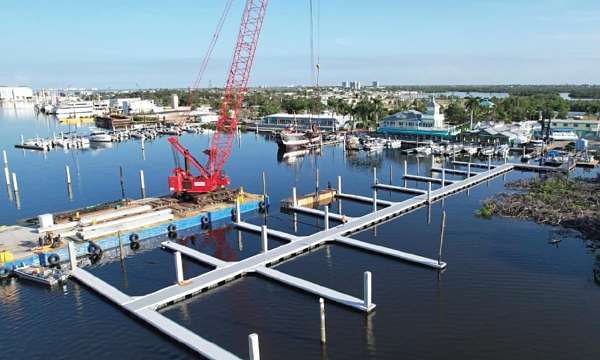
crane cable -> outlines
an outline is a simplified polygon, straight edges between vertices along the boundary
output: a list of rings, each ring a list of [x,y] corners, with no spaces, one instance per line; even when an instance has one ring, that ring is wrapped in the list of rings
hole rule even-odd
[[[224,23],[227,17],[231,7],[234,0],[227,0],[225,7],[216,28],[206,53],[204,57],[196,77],[190,89],[188,97],[188,104],[191,112],[192,99],[192,95],[194,91],[198,89],[202,80],[203,75],[205,71],[215,46],[218,39]]]

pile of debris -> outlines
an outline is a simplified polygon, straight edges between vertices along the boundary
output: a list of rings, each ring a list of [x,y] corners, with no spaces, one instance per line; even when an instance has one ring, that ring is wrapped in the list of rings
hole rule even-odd
[[[585,239],[600,241],[600,176],[590,179],[579,178],[571,179],[563,175],[555,175],[539,178],[535,178],[508,183],[505,187],[516,191],[509,193],[501,193],[490,199],[486,200],[483,207],[479,210],[479,214],[483,216],[499,215],[524,219],[530,219],[540,223],[574,229],[579,231]]]

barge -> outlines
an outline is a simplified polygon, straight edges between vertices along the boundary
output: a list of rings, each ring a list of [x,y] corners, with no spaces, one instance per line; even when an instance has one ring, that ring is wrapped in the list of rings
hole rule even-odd
[[[170,196],[132,200],[125,199],[58,213],[40,215],[36,217],[20,221],[15,225],[6,227],[0,231],[0,249],[11,253],[10,261],[1,262],[0,266],[9,269],[14,269],[30,266],[55,266],[68,261],[69,256],[66,244],[70,241],[74,243],[77,257],[85,257],[93,260],[101,257],[104,251],[126,246],[133,250],[140,249],[140,242],[154,237],[167,235],[171,238],[176,238],[178,231],[200,226],[207,228],[215,221],[235,218],[236,201],[240,202],[240,213],[265,210],[268,206],[268,197],[243,192],[243,188],[238,190],[222,190],[185,199],[178,199]]]

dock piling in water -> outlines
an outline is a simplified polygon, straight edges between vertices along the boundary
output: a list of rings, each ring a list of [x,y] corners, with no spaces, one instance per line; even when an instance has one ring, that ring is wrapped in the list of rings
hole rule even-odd
[[[252,360],[260,360],[259,339],[257,334],[253,333],[248,336],[249,348],[249,359]]]
[[[376,187],[373,191],[373,212],[377,212],[377,190]]]
[[[8,167],[4,167],[5,181],[7,186],[9,187],[11,185],[10,174]]]
[[[71,184],[71,180],[70,169],[68,165],[65,165],[66,181],[68,186],[69,185]]]
[[[375,167],[373,167],[373,185],[377,185],[378,181],[377,176],[377,168]]]
[[[8,167],[8,160],[6,150],[3,150],[3,161],[4,167]]]
[[[124,184],[123,167],[121,166],[119,166],[119,174],[121,191],[122,199],[125,199],[125,189]]]
[[[183,283],[184,279],[183,271],[182,262],[181,252],[177,251],[174,252],[175,262],[176,272],[177,284],[181,285]]]
[[[144,172],[145,171],[141,170],[139,172],[140,179],[140,183],[141,197],[144,198],[146,197],[145,188],[145,181]]]
[[[235,219],[236,223],[240,223],[241,221],[241,214],[240,203],[238,198],[236,198],[236,202]]]
[[[296,207],[298,206],[297,193],[296,187],[293,187],[292,190],[292,202],[294,207]]]
[[[446,173],[445,168],[442,168],[442,182],[441,187],[443,188],[445,187],[446,179]]]
[[[364,274],[364,306],[367,310],[371,307],[372,303],[372,276],[370,271],[365,271]]]
[[[73,270],[77,268],[77,261],[75,247],[72,241],[68,241],[67,246],[68,244],[68,249],[69,259],[71,270]]]
[[[428,182],[427,199],[427,203],[430,204],[431,204],[431,195],[432,187],[431,182]]]
[[[325,205],[324,208],[324,226],[325,230],[328,230],[329,228],[329,206]]]
[[[13,172],[12,175],[13,191],[16,193],[20,192],[19,191],[18,183],[17,180],[16,173]]]
[[[326,332],[325,317],[325,313],[324,300],[321,296],[321,298],[319,298],[320,314],[320,340],[321,344],[325,344],[326,342]]]
[[[268,230],[266,225],[262,225],[261,228],[261,249],[263,253],[268,251]]]
[[[438,254],[438,265],[441,264],[442,251],[444,238],[445,234],[446,214],[445,210],[443,211],[442,212],[441,225],[440,238]]]

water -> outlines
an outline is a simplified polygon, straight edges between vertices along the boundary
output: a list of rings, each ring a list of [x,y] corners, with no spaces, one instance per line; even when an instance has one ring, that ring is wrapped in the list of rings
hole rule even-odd
[[[279,270],[358,297],[362,297],[362,272],[369,269],[373,274],[373,300],[378,306],[369,316],[327,302],[326,307],[328,344],[322,348],[319,342],[318,298],[257,276],[248,276],[160,311],[166,316],[240,356],[247,357],[247,335],[255,331],[260,337],[261,356],[266,359],[359,358],[395,359],[400,358],[438,359],[445,358],[503,359],[507,358],[596,359],[600,354],[596,335],[600,329],[600,288],[592,281],[595,256],[582,240],[566,233],[558,247],[547,243],[558,229],[529,222],[497,218],[486,220],[472,216],[483,200],[502,190],[504,182],[535,174],[511,173],[435,204],[429,212],[424,208],[354,236],[359,239],[430,257],[436,257],[442,205],[448,214],[443,258],[449,265],[443,274],[335,244],[323,247],[277,266]],[[3,346],[0,358],[114,358],[192,359],[196,355],[134,319],[83,286],[71,281],[62,288],[52,290],[14,279],[0,286],[0,334]],[[52,131],[69,130],[42,116],[36,118],[31,109],[0,109],[0,143],[8,152],[11,171],[19,174],[20,210],[4,190],[0,198],[0,223],[13,224],[15,220],[45,212],[74,208],[120,197],[118,166],[124,166],[127,196],[139,197],[138,170],[145,170],[147,193],[152,196],[166,193],[166,177],[172,166],[172,155],[165,137],[148,143],[143,155],[138,140],[113,145],[112,149],[40,153],[13,149],[21,133],[28,137],[51,135]],[[321,154],[300,158],[292,165],[278,160],[276,143],[262,136],[246,133],[236,145],[226,169],[235,186],[243,185],[247,191],[262,192],[261,170],[267,172],[267,189],[275,204],[289,195],[294,184],[302,194],[314,191],[314,168],[319,165],[322,187],[342,175],[344,191],[370,196],[371,166],[378,166],[379,179],[387,183],[391,164],[397,184],[405,156],[391,151],[375,157],[345,157],[341,148],[326,147]],[[130,295],[141,295],[174,283],[173,255],[148,245],[149,249],[127,258],[124,264],[109,260],[88,270]],[[181,234],[187,245],[223,259],[238,260],[260,252],[259,236],[247,232],[241,235],[225,223],[208,232],[195,228]],[[293,232],[293,218],[274,209],[267,219],[257,214],[244,215],[245,221]],[[180,141],[197,154],[208,145],[208,135],[184,135]],[[322,227],[322,222],[311,217],[298,216],[298,234],[310,234]],[[372,206],[343,201],[343,212],[354,216],[367,213]],[[408,172],[426,174],[432,160],[410,158]],[[198,275],[211,269],[184,259],[186,277]],[[73,199],[68,199],[63,165],[70,164],[73,181]],[[401,200],[409,196],[379,191],[381,199]],[[279,246],[282,242],[270,240],[269,247]]]

